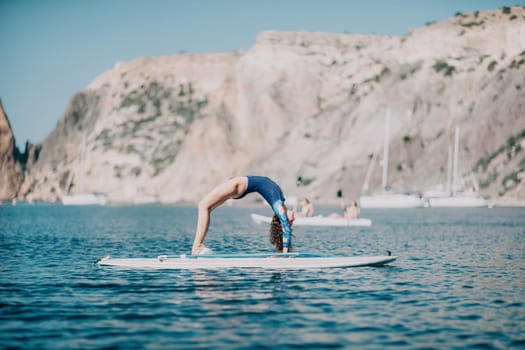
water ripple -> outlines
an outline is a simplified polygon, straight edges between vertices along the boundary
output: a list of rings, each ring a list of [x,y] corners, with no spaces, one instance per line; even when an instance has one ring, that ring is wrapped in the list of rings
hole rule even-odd
[[[382,254],[388,249],[401,256],[393,265],[381,268],[336,269],[304,271],[229,270],[171,271],[132,271],[97,267],[93,262],[104,255],[123,256],[154,256],[188,251],[192,243],[196,213],[194,208],[160,206],[140,207],[73,208],[57,206],[22,206],[0,208],[0,257],[4,263],[0,266],[0,348],[81,349],[112,348],[116,349],[213,348],[251,349],[256,348],[406,348],[410,349],[455,348],[519,349],[525,346],[525,218],[523,209],[378,211],[363,212],[375,222],[372,227],[364,229],[332,228],[297,228],[294,243],[300,250],[336,254]],[[269,250],[267,227],[254,225],[249,219],[250,208],[218,208],[215,213],[206,243],[219,252],[264,252]]]

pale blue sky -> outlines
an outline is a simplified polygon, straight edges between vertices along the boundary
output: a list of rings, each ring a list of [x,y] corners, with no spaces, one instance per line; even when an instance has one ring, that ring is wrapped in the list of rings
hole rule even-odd
[[[52,131],[64,112],[71,97],[105,71],[112,68],[117,61],[127,61],[140,56],[173,54],[181,52],[229,52],[239,49],[247,50],[252,46],[258,33],[265,30],[312,31],[405,35],[408,29],[424,26],[426,22],[443,20],[457,13],[525,4],[525,0],[339,0],[149,0],[0,0],[0,97],[11,123],[19,148],[27,141],[40,142]]]

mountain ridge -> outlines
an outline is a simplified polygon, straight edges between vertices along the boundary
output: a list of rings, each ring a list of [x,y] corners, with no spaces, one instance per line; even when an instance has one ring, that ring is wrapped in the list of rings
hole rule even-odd
[[[392,112],[389,172],[389,185],[400,190],[422,191],[446,180],[447,149],[455,126],[461,125],[460,171],[464,178],[478,178],[483,195],[497,201],[525,200],[523,156],[525,117],[525,14],[523,6],[468,14],[459,14],[447,20],[411,30],[407,36],[389,36],[325,33],[267,31],[259,34],[252,48],[245,52],[202,54],[184,54],[138,58],[128,62],[118,62],[113,69],[103,73],[73,98],[54,131],[44,140],[38,160],[27,169],[19,196],[28,196],[40,200],[57,200],[67,193],[78,192],[80,139],[86,137],[88,146],[85,164],[86,190],[105,192],[113,202],[130,202],[137,196],[156,195],[164,202],[196,201],[218,182],[238,174],[266,174],[276,179],[290,195],[308,196],[319,202],[336,200],[340,190],[345,198],[358,198],[372,155],[382,152],[384,115],[388,108]],[[370,189],[379,191],[381,172],[376,168],[370,180]],[[73,184],[66,188],[68,177],[73,177]],[[300,176],[304,186],[295,185]],[[500,154],[512,154],[506,161]]]

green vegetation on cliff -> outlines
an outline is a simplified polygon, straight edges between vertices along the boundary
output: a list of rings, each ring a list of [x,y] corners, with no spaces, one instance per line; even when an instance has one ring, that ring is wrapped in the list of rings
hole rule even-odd
[[[123,109],[130,108],[135,115],[123,122],[119,123],[110,129],[106,127],[96,138],[97,147],[102,147],[104,152],[113,151],[124,154],[136,154],[142,162],[147,162],[151,167],[153,176],[158,174],[175,159],[191,124],[203,116],[203,110],[208,102],[206,97],[199,96],[191,82],[173,87],[167,87],[154,80],[147,85],[143,85],[123,96],[119,108]],[[137,177],[141,174],[143,170],[130,167],[130,172]],[[122,176],[122,165],[115,172],[116,177]]]

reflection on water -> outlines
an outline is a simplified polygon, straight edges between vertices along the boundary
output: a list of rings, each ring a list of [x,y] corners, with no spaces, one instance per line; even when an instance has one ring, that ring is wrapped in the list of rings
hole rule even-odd
[[[210,348],[302,347],[443,348],[522,348],[525,344],[525,211],[521,209],[499,209],[362,211],[374,221],[370,228],[296,228],[294,244],[297,250],[345,255],[382,254],[388,249],[400,257],[393,265],[380,268],[333,269],[298,271],[276,271],[256,269],[176,271],[135,271],[96,267],[92,262],[105,255],[147,257],[188,252],[191,248],[196,220],[196,208],[156,206],[134,207],[80,208],[36,205],[32,206],[0,207],[0,320],[0,347],[45,348]],[[214,211],[207,244],[219,253],[271,251],[266,227],[253,224],[248,216],[252,211],[267,214],[264,207],[254,209],[229,207]]]

